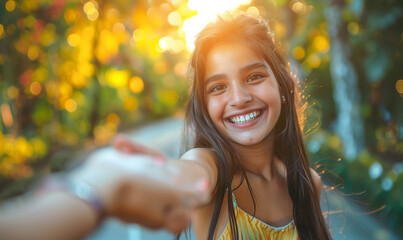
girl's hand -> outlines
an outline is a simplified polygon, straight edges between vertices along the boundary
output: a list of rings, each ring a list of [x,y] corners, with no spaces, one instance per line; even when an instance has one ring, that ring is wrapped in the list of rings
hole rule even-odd
[[[210,180],[206,176],[202,177],[205,169],[201,171],[196,170],[201,166],[192,167],[194,164],[199,165],[198,163],[187,161],[177,160],[179,159],[172,160],[168,160],[164,155],[164,154],[156,150],[150,148],[138,142],[131,140],[127,135],[123,134],[116,134],[111,142],[112,145],[118,152],[126,154],[130,154],[133,156],[137,154],[142,154],[154,157],[154,162],[163,169],[167,172],[171,173],[170,177],[166,177],[163,173],[155,175],[158,179],[166,184],[170,184],[176,186],[187,186],[187,188],[192,188],[196,181],[198,186],[207,192],[206,186],[209,187]],[[199,202],[199,204],[206,204],[208,194],[203,194],[205,195]]]

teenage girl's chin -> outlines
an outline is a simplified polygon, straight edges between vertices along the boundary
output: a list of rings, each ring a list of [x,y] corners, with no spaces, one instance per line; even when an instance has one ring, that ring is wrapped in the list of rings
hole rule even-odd
[[[252,136],[241,136],[239,137],[232,137],[232,139],[231,139],[235,144],[243,146],[250,146],[258,144],[261,142],[262,142],[263,139],[258,139]]]

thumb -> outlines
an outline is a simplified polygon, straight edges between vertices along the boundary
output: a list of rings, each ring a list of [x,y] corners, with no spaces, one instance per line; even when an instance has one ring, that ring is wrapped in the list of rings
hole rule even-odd
[[[111,142],[112,146],[117,150],[121,152],[128,153],[135,153],[135,149],[136,150],[128,136],[124,134],[117,134],[112,138]]]

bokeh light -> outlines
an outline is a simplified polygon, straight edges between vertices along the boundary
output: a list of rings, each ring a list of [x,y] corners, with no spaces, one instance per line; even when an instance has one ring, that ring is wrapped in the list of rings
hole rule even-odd
[[[383,169],[382,165],[378,162],[374,162],[373,165],[372,163],[369,169],[369,174],[370,178],[375,179],[379,178],[382,174],[383,173]]]
[[[2,37],[4,32],[4,28],[2,24],[0,24],[0,39]]]
[[[399,94],[403,94],[403,80],[401,79],[397,81],[396,84],[396,89]]]
[[[254,6],[250,6],[250,8],[249,6],[246,12],[249,14],[253,15],[258,16],[260,15],[259,10],[258,8]]]
[[[66,9],[64,13],[64,18],[66,22],[67,23],[71,24],[72,23],[76,20],[78,14],[75,9],[74,9],[68,8],[70,9]]]
[[[87,18],[91,21],[94,21],[98,19],[99,15],[99,13],[97,9],[93,8],[89,10],[88,10],[87,14]]]
[[[68,44],[73,47],[74,47],[78,46],[81,40],[81,37],[77,34],[70,34],[69,36],[68,34],[67,40]]]
[[[32,61],[37,59],[39,55],[39,48],[35,45],[33,45],[29,47],[28,50],[27,54],[29,59],[32,60]]]
[[[327,53],[329,51],[330,47],[329,40],[325,37],[321,35],[317,35],[319,36],[315,36],[313,40],[313,45],[315,46],[316,50],[323,53]]]
[[[310,54],[308,61],[308,65],[312,68],[318,68],[320,66],[321,62],[321,61],[320,57],[316,54],[312,54],[311,56]]]
[[[6,10],[9,12],[15,11],[14,10],[16,5],[15,1],[11,0],[8,0],[5,5]]]
[[[77,109],[77,104],[75,100],[73,99],[69,99],[65,101],[65,109],[69,112],[75,112]]]
[[[300,59],[304,58],[305,54],[305,50],[300,46],[298,46],[294,48],[292,53],[293,53],[294,58],[297,60],[302,60]]]
[[[95,1],[91,0],[86,3],[85,3],[83,7],[83,11],[86,13],[87,17],[90,21],[94,21],[98,19],[99,15],[98,9],[98,3]]]
[[[129,89],[134,93],[138,93],[142,92],[144,88],[144,84],[142,79],[140,77],[136,76],[130,78],[129,85]]]
[[[83,7],[83,10],[87,15],[88,13],[91,9],[93,9],[97,7],[97,2],[95,1],[89,1],[85,3]]]
[[[133,40],[137,42],[140,42],[145,40],[146,36],[145,31],[141,29],[136,29],[133,33]]]
[[[14,86],[10,86],[7,91],[8,97],[11,99],[16,99],[18,97],[19,93],[18,89]]]
[[[168,15],[168,20],[169,24],[173,25],[174,26],[178,26],[182,23],[182,19],[180,14],[178,12],[174,11],[172,12]]]
[[[107,71],[106,76],[106,80],[108,84],[112,87],[117,88],[121,88],[127,86],[130,74],[127,70],[123,70],[111,69]]]
[[[292,4],[291,7],[292,11],[297,14],[300,14],[301,15],[306,13],[306,7],[305,3],[304,3],[300,1],[291,1],[290,5],[291,4]]]
[[[7,103],[2,103],[0,107],[1,115],[3,122],[6,127],[11,127],[13,124],[13,118],[10,107]]]
[[[357,35],[359,32],[359,25],[355,22],[351,22],[349,23],[348,24],[348,29],[349,33],[353,35]]]
[[[30,90],[33,95],[39,95],[41,92],[42,88],[40,84],[41,83],[39,83],[35,81],[36,82],[32,82],[30,86]]]
[[[133,96],[128,96],[130,97],[125,98],[123,102],[123,108],[127,111],[131,111],[135,110],[138,106],[138,100],[137,98]]]
[[[390,191],[393,187],[393,180],[391,178],[387,177],[385,177],[382,181],[382,187],[384,191]]]
[[[109,114],[108,114],[106,119],[107,123],[108,124],[114,126],[115,126],[119,125],[120,121],[120,117],[115,113],[111,113]]]

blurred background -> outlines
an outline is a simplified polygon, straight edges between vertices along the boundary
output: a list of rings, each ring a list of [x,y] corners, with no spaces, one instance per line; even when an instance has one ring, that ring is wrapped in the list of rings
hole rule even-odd
[[[149,123],[168,118],[182,118],[190,82],[187,73],[187,62],[193,47],[193,38],[202,27],[218,13],[238,9],[267,19],[290,64],[292,74],[296,76],[302,99],[306,108],[304,132],[312,164],[323,177],[326,191],[332,192],[355,205],[351,211],[376,218],[392,231],[403,236],[403,80],[403,3],[398,0],[209,0],[88,0],[3,0],[0,4],[0,201],[25,193],[37,179],[50,172],[63,170],[70,164],[74,155],[107,145],[114,134],[140,129]],[[327,214],[343,214],[348,210],[341,208]],[[386,239],[382,231],[373,239]]]

